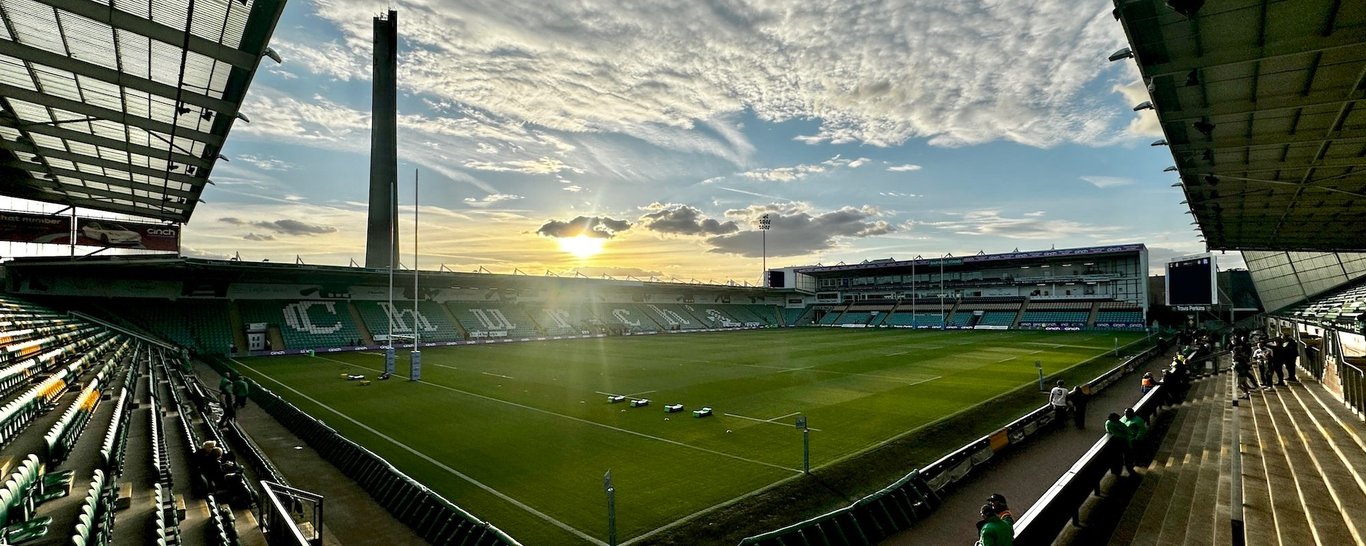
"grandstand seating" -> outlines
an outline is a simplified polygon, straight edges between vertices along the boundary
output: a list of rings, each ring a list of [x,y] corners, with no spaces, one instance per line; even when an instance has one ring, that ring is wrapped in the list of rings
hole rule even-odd
[[[1021,326],[1030,325],[1038,326],[1049,325],[1085,325],[1089,319],[1089,310],[1047,310],[1043,311],[1025,310],[1020,320]]]
[[[704,323],[691,315],[683,304],[645,303],[637,306],[644,311],[646,316],[650,318],[664,330],[689,330],[707,328]]]
[[[352,344],[361,336],[352,320],[348,301],[318,301],[314,300],[288,301],[269,300],[261,301],[244,300],[237,302],[245,323],[266,323],[271,326],[278,327],[286,347],[300,349],[347,346]]]
[[[744,315],[747,313],[766,326],[777,326],[783,324],[779,322],[779,309],[776,305],[756,304],[732,304],[727,307],[722,307],[723,310],[730,310],[733,316],[747,322]],[[784,319],[784,323],[791,324]],[[793,317],[794,322],[798,317]]]
[[[566,302],[562,303],[528,304],[524,305],[524,311],[536,321],[547,335],[577,335],[585,333],[592,333],[601,327],[603,321],[593,314],[591,306],[587,304]]]
[[[524,338],[536,337],[544,334],[538,331],[535,321],[518,305],[509,303],[489,302],[473,302],[454,301],[445,303],[452,315],[471,339]]]
[[[946,324],[947,326],[962,327],[970,325],[974,317],[973,313],[969,311],[965,312],[960,310],[949,316]]]
[[[416,318],[414,314],[411,301],[393,303],[396,308],[393,325],[395,334],[413,335],[415,326],[423,342],[450,341],[464,338],[462,331],[451,319],[449,314],[440,304],[430,301],[419,301]],[[389,321],[388,302],[374,301],[352,301],[373,337],[387,335],[390,325]]]
[[[884,320],[883,324],[887,326],[900,327],[932,327],[937,328],[943,325],[943,317],[938,313],[923,313],[919,312],[913,313],[906,310],[900,310],[891,314]]]
[[[1131,311],[1098,311],[1095,321],[1096,325],[1106,324],[1113,325],[1143,325],[1143,316],[1141,310],[1133,310]]]
[[[615,303],[599,303],[593,305],[594,313],[604,324],[623,329],[628,332],[643,332],[658,331],[662,329],[661,325],[651,316],[651,311],[639,304]]]
[[[1325,325],[1340,321],[1347,322],[1360,319],[1366,312],[1366,282],[1329,292],[1299,304],[1284,308],[1276,312],[1277,315],[1295,318],[1306,322]]]
[[[987,311],[982,314],[976,325],[983,326],[1013,326],[1017,314],[1015,311]]]
[[[137,300],[133,302],[117,302],[111,305],[119,315],[148,331],[164,336],[166,340],[198,352],[208,354],[223,354],[231,345],[235,345],[233,327],[230,323],[228,302],[219,300]]]
[[[680,306],[704,328],[716,328],[737,327],[749,323],[758,322],[753,314],[742,310],[738,306],[707,304],[685,304]]]

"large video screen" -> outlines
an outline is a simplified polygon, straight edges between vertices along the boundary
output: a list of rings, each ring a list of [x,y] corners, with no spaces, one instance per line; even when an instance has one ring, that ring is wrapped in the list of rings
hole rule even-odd
[[[1194,257],[1181,258],[1167,262],[1166,275],[1166,305],[1171,306],[1210,306],[1218,303],[1215,259],[1212,255],[1204,254]]]

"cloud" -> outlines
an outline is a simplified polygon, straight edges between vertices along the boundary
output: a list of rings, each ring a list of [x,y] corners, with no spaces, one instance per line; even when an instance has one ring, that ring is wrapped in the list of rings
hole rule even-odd
[[[1109,188],[1133,184],[1135,180],[1125,177],[1103,176],[1081,176],[1080,178],[1098,188],[1104,189]]]
[[[1164,136],[1158,116],[1153,110],[1143,110],[1135,113],[1133,117],[1125,128],[1125,132],[1136,137],[1160,137]],[[1135,73],[1130,84],[1117,84],[1112,87],[1112,91],[1123,95],[1126,105],[1131,107],[1150,100],[1147,90],[1141,79]]]
[[[293,165],[279,159],[273,158],[264,158],[249,154],[245,154],[235,157],[238,159],[264,171],[287,171],[292,169]]]
[[[487,207],[500,202],[525,199],[520,195],[495,193],[489,194],[482,198],[476,198],[468,197],[464,199],[464,202],[473,207]]]
[[[329,226],[308,223],[291,219],[283,219],[271,221],[248,221],[233,217],[223,217],[218,220],[227,224],[243,226],[254,226],[274,231],[278,233],[289,235],[310,235],[327,234],[336,232],[337,228]]]
[[[580,174],[585,173],[583,169],[573,167],[558,159],[545,157],[533,160],[518,160],[498,162],[491,162],[470,160],[464,163],[465,167],[478,170],[497,172],[518,172],[528,174],[554,174],[563,171],[568,171]]]
[[[768,213],[773,226],[766,236],[767,256],[800,256],[835,247],[843,240],[881,235],[896,231],[896,227],[879,218],[881,211],[868,205],[861,208],[847,207],[822,213],[813,213],[805,203],[785,203],[781,204],[755,205],[742,209],[727,210],[726,215],[743,221],[757,229],[758,219]],[[759,230],[753,230],[710,237],[704,241],[712,247],[709,252],[755,257],[763,256]]]
[[[822,173],[841,168],[856,169],[872,160],[862,157],[851,160],[837,155],[818,164],[801,164],[787,167],[759,168],[739,173],[739,175],[753,180],[783,182],[792,182],[806,177],[812,174]]]
[[[254,241],[269,241],[276,240],[274,236],[267,234],[259,234],[252,232],[243,236],[244,239]]]
[[[989,209],[946,214],[957,217],[951,220],[922,222],[925,225],[962,235],[1003,237],[1009,239],[1042,240],[1065,240],[1080,237],[1094,238],[1124,230],[1121,227],[1089,224],[1068,220],[1046,219],[1044,211],[1033,211],[1018,218],[1003,217],[1000,210]]]
[[[878,195],[886,197],[916,198],[924,196],[920,194],[918,194],[900,192],[879,192]]]
[[[901,164],[899,165],[894,165],[888,166],[886,170],[890,172],[910,172],[922,170],[922,166],[913,164]]]
[[[641,217],[641,224],[647,229],[661,233],[683,235],[723,235],[736,232],[740,229],[735,220],[722,222],[711,218],[704,218],[700,210],[692,206],[675,204],[662,204],[657,202],[644,207],[648,212]]]
[[[619,233],[630,229],[631,222],[596,216],[591,217],[579,216],[568,221],[551,220],[542,225],[537,231],[538,234],[548,237],[559,238],[582,236],[598,238],[611,238]]]
[[[1108,15],[1113,6],[1102,0],[1038,0],[1027,10],[999,0],[775,3],[771,4],[668,0],[646,3],[606,0],[549,3],[528,1],[451,3],[437,0],[404,1],[405,16],[423,23],[405,27],[399,80],[406,90],[565,133],[616,133],[672,149],[687,148],[736,160],[746,155],[723,129],[704,135],[693,129],[743,114],[768,122],[812,119],[817,126],[802,142],[893,146],[918,137],[940,146],[961,146],[1003,139],[1032,146],[1095,142],[1123,132],[1124,111],[1083,98],[1086,87],[1096,79],[1115,74],[1098,54],[1125,42],[1121,27]],[[374,3],[364,0],[331,0],[312,4],[319,17],[337,25],[342,39],[299,54],[316,70],[347,80],[369,66],[368,52]]]

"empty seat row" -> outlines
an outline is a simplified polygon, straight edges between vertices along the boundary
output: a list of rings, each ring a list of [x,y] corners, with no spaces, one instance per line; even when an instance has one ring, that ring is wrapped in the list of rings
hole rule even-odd
[[[113,415],[101,445],[100,454],[100,466],[112,475],[121,475],[123,467],[123,455],[127,440],[131,410],[132,397],[128,393],[128,388],[120,388],[119,396],[115,404]]]
[[[107,482],[105,472],[96,468],[87,494],[83,501],[71,541],[72,546],[106,546],[112,541],[114,521],[114,504],[117,488],[117,478],[110,478]]]
[[[71,448],[89,420],[101,398],[100,383],[110,368],[104,367],[87,385],[44,437],[45,442],[47,462],[51,464],[58,464],[65,460]]]
[[[53,375],[26,391],[17,398],[0,408],[0,447],[8,445],[12,439],[24,429],[66,390],[67,383],[63,377],[58,375]]]
[[[218,503],[213,495],[209,494],[206,499],[210,518],[210,526],[208,532],[208,545],[213,546],[237,546],[239,542],[235,524],[235,518],[230,507]]]
[[[153,486],[155,507],[152,525],[150,531],[150,542],[158,546],[174,546],[181,543],[178,517],[173,494],[169,485],[164,487],[160,482]]]
[[[4,530],[5,534],[0,538],[0,542],[18,543],[45,535],[51,521],[51,517],[35,518],[35,509],[40,503],[55,497],[44,490],[45,467],[36,455],[31,454],[8,476],[0,493],[0,523],[9,524]]]

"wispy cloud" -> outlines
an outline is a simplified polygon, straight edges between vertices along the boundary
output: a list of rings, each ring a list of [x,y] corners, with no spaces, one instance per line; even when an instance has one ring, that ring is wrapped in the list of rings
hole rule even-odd
[[[1104,176],[1081,176],[1080,178],[1098,188],[1105,189],[1133,184],[1134,180],[1126,177]]]
[[[1060,219],[1047,219],[1042,211],[1032,211],[1017,218],[1003,216],[1000,210],[992,209],[986,209],[955,213],[944,213],[954,218],[950,220],[923,222],[928,226],[960,235],[985,236],[992,236],[1010,239],[1041,240],[1066,240],[1081,236],[1093,239],[1122,231],[1122,227],[1110,225],[1098,225]]]
[[[910,172],[922,170],[922,166],[913,164],[900,164],[898,165],[894,165],[888,166],[886,170],[890,172]]]

